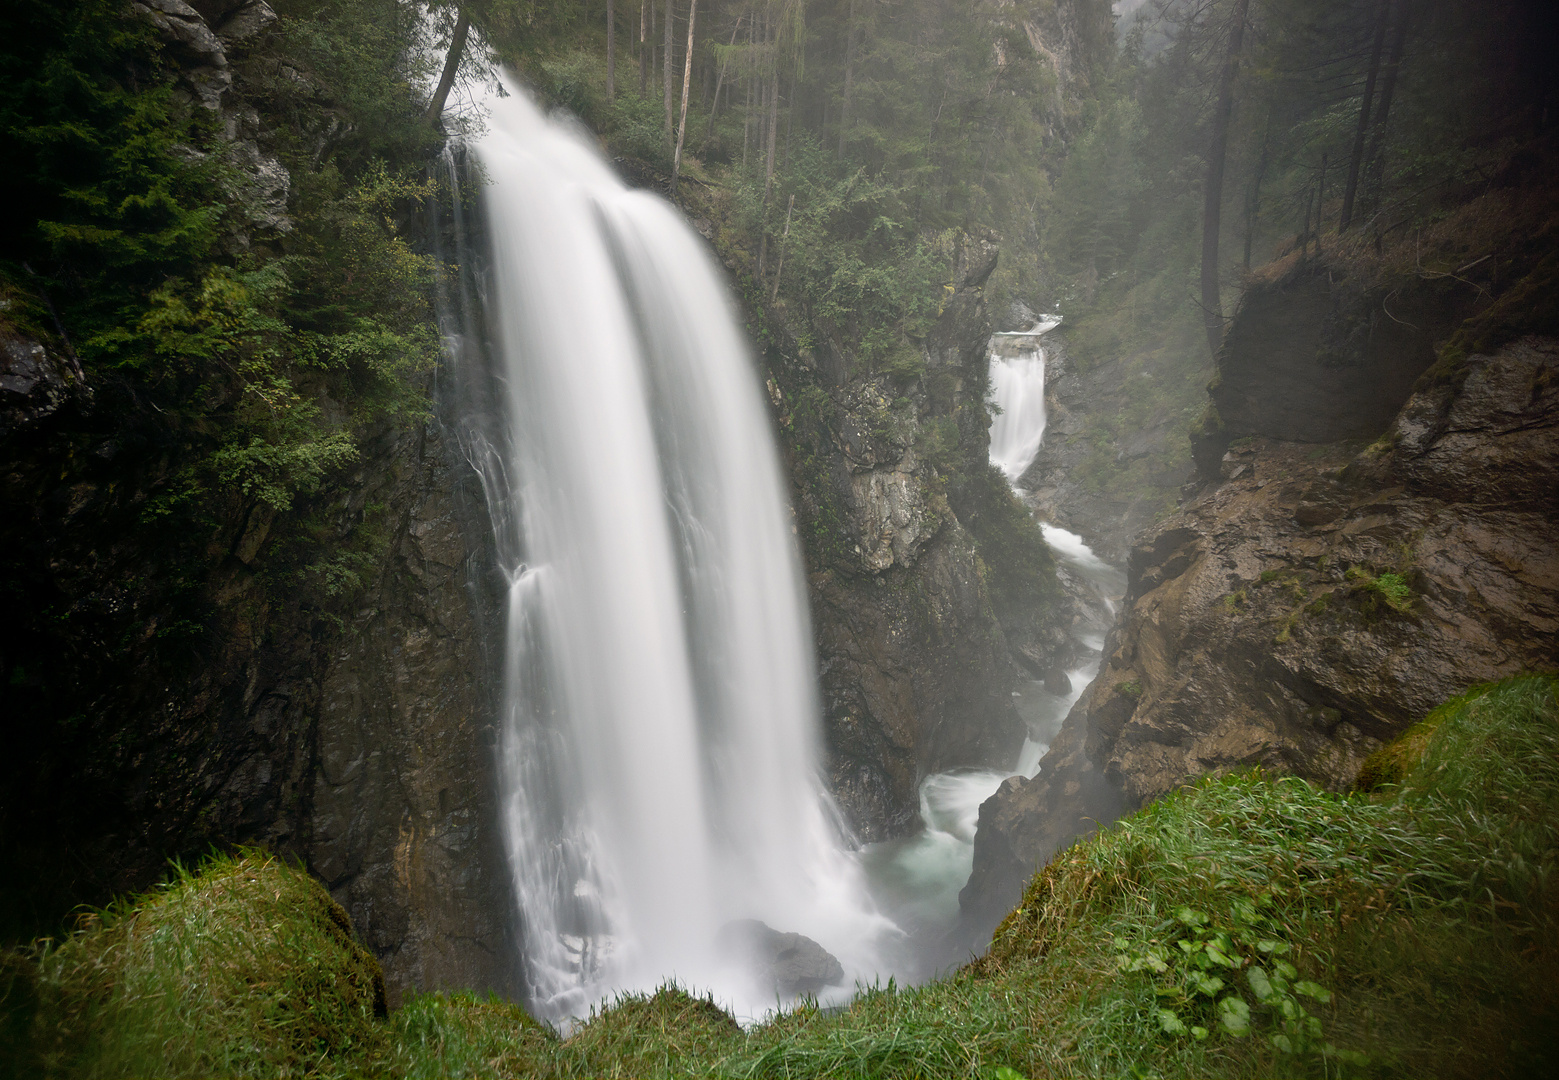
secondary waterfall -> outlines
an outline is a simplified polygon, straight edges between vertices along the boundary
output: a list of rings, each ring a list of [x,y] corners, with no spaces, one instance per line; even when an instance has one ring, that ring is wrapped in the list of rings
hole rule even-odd
[[[923,940],[952,925],[958,914],[958,893],[970,875],[979,806],[1011,775],[1034,776],[1039,770],[1041,759],[1066,716],[1098,673],[1104,641],[1103,626],[1078,632],[1082,663],[1066,672],[1070,688],[1065,694],[1051,694],[1042,680],[1023,680],[1014,694],[1014,704],[1030,730],[1016,761],[1004,769],[964,770],[927,776],[920,785],[922,832],[914,837],[869,846],[864,855],[877,896],[905,929]],[[990,363],[991,396],[997,408],[991,430],[989,457],[1023,498],[1016,484],[1040,450],[1045,432],[1045,352],[1040,338],[1061,323],[1058,316],[1046,316],[1029,331],[993,335]],[[1091,588],[1100,607],[1114,615],[1114,598],[1124,591],[1125,576],[1093,553],[1079,535],[1043,522],[1042,534],[1064,569]],[[924,952],[931,966],[962,958],[945,951],[939,953],[934,946]]]
[[[465,329],[451,335],[451,358],[462,359],[473,350],[470,308],[480,307],[493,374],[488,433],[468,432],[467,450],[486,484],[496,544],[509,581],[501,737],[503,812],[523,936],[526,977],[536,1011],[557,1018],[581,1015],[591,1003],[619,990],[650,989],[669,978],[754,1016],[777,1003],[752,974],[715,944],[721,926],[740,918],[813,937],[843,962],[846,988],[876,972],[879,944],[898,933],[869,900],[858,863],[821,781],[816,671],[800,563],[769,418],[733,304],[704,243],[665,199],[625,188],[584,131],[544,115],[514,86],[488,101],[488,131],[471,145],[487,181],[479,188],[488,264],[481,273],[466,274],[483,294],[480,306],[467,300]]]
[[[1016,483],[1038,452],[1046,425],[1045,398],[1045,356],[1040,337],[1061,323],[1060,318],[1052,316],[1044,319],[1028,332],[994,334],[989,374],[993,399],[999,410],[993,420],[990,432],[989,460],[1000,468],[1010,483]]]

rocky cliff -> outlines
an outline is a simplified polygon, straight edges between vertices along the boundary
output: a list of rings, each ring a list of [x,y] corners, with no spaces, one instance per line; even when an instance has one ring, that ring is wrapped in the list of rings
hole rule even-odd
[[[479,488],[435,420],[384,424],[362,436],[356,466],[282,513],[253,500],[211,496],[205,505],[168,509],[213,434],[133,379],[101,368],[90,385],[66,338],[20,327],[48,325],[47,300],[15,294],[0,305],[0,559],[8,616],[0,630],[1,702],[15,734],[0,774],[0,912],[7,941],[55,931],[71,907],[155,883],[170,858],[196,859],[213,845],[259,843],[302,860],[325,880],[384,963],[393,998],[410,987],[511,987],[516,979],[506,929],[511,903],[495,819],[489,660],[482,650],[496,609],[484,546],[489,532]],[[133,8],[156,32],[176,74],[170,90],[191,109],[211,111],[228,158],[232,208],[223,242],[235,252],[275,243],[293,228],[287,214],[290,180],[249,97],[250,51],[277,19],[264,2],[149,0]]]
[[[1108,641],[1101,676],[1072,712],[1034,780],[1010,782],[981,808],[974,873],[963,898],[966,914],[985,925],[998,918],[1028,875],[1068,840],[1201,774],[1253,767],[1298,774],[1337,791],[1351,786],[1364,757],[1447,697],[1472,684],[1556,663],[1559,644],[1559,340],[1532,336],[1424,375],[1381,439],[1361,448],[1357,442],[1302,443],[1261,435],[1236,441],[1218,462],[1218,475],[1177,513],[1143,535],[1131,551],[1126,607]],[[1239,423],[1261,424],[1260,417],[1224,405]]]
[[[988,466],[987,345],[991,329],[983,289],[999,255],[993,237],[969,236],[959,244],[949,296],[930,334],[911,344],[917,362],[886,373],[866,370],[843,347],[825,340],[804,349],[786,325],[800,316],[778,307],[765,313],[768,325],[780,328],[765,356],[806,562],[823,689],[830,786],[861,839],[874,841],[918,829],[918,781],[929,773],[965,766],[1007,767],[1015,760],[1026,731],[1010,696],[1021,665],[1043,672],[1054,652],[1068,648],[1053,562],[1028,514]]]

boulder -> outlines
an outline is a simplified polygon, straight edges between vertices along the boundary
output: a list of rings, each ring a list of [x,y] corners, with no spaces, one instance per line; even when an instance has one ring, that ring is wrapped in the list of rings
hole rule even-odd
[[[826,987],[842,984],[844,977],[842,965],[836,958],[815,941],[801,934],[777,931],[759,920],[739,920],[724,925],[717,936],[717,945],[723,953],[745,965],[760,983],[782,997],[816,994]]]

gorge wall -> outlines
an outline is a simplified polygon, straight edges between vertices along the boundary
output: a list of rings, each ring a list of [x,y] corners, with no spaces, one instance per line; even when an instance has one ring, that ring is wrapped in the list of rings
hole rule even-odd
[[[211,497],[191,512],[164,509],[208,449],[213,432],[170,404],[165,389],[107,369],[88,377],[64,337],[20,328],[30,299],[7,294],[0,309],[0,552],[6,593],[3,706],[16,734],[0,776],[3,935],[9,942],[58,931],[72,906],[147,887],[163,876],[168,858],[197,859],[213,845],[260,844],[302,860],[325,881],[384,964],[392,1000],[412,987],[513,987],[507,872],[496,833],[490,643],[501,635],[481,491],[436,418],[382,422],[359,437],[356,464],[284,513],[254,498]],[[135,11],[152,26],[172,67],[174,100],[211,115],[235,169],[225,244],[242,251],[274,248],[293,230],[287,203],[293,184],[255,101],[267,94],[267,44],[276,16],[265,3],[150,1]],[[313,108],[293,117],[305,127],[323,113],[317,153],[329,145],[336,104],[322,86],[292,72]],[[343,416],[351,403],[326,401]]]
[[[864,370],[843,347],[824,339],[804,349],[795,330],[786,329],[766,352],[770,392],[791,474],[798,533],[803,544],[820,665],[830,786],[854,830],[868,843],[919,828],[918,781],[930,773],[966,766],[1006,767],[1015,761],[1026,732],[1010,698],[1021,665],[1040,677],[1070,645],[1054,563],[1037,529],[987,459],[989,436],[987,344],[991,330],[983,289],[999,258],[994,236],[964,236],[955,257],[950,295],[926,339],[912,343],[920,363],[896,374]],[[765,312],[769,325],[783,327],[797,316],[780,308]]]
[[[1175,514],[1144,531],[1130,551],[1128,592],[1098,679],[1070,714],[1035,779],[1011,779],[981,809],[973,875],[962,900],[966,916],[988,927],[1001,916],[1033,870],[1073,838],[1202,774],[1254,767],[1299,775],[1336,791],[1350,788],[1365,757],[1448,697],[1473,684],[1555,664],[1559,649],[1559,340],[1535,335],[1430,367],[1434,349],[1467,309],[1408,296],[1425,329],[1368,334],[1370,300],[1344,292],[1321,304],[1313,270],[1289,265],[1278,289],[1254,289],[1230,326],[1213,389],[1216,433],[1197,442],[1202,482]],[[1326,349],[1327,335],[1345,325],[1362,327],[1352,354]],[[1373,443],[1359,441],[1383,415],[1390,426]],[[1352,405],[1328,410],[1328,394]],[[1273,299],[1287,288],[1292,306]]]

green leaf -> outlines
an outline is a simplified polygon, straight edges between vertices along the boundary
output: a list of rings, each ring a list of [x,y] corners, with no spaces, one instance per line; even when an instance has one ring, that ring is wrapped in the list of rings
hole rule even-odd
[[[1232,995],[1221,1000],[1218,1004],[1219,1024],[1230,1034],[1240,1038],[1250,1032],[1250,1010],[1248,1004],[1241,998]]]
[[[1007,1066],[1001,1066],[996,1069],[994,1076],[996,1080],[1026,1080],[1023,1074],[1012,1068]]]
[[[1288,952],[1291,947],[1285,942],[1274,940],[1262,940],[1257,942],[1256,948],[1262,953],[1270,955],[1282,955]]]
[[[1323,1004],[1330,1002],[1332,994],[1328,989],[1314,982],[1306,980],[1302,980],[1295,983],[1293,987],[1295,992],[1310,997]]]
[[[1188,981],[1194,991],[1209,997],[1216,997],[1218,993],[1225,985],[1223,979],[1215,976],[1210,976],[1194,971],[1188,974]]]
[[[1208,942],[1205,951],[1209,960],[1226,968],[1237,969],[1240,965],[1240,961],[1230,957],[1226,951],[1215,942]]]
[[[1271,1037],[1272,1044],[1275,1048],[1284,1053],[1293,1053],[1293,1045],[1288,1036],[1281,1034],[1276,1034]]]
[[[1279,959],[1274,961],[1273,965],[1274,969],[1287,979],[1292,980],[1297,978],[1297,968],[1290,962]]]
[[[1190,1031],[1191,1036],[1198,1041],[1205,1041],[1209,1034],[1207,1027],[1197,1026],[1191,1026]]]
[[[1204,914],[1188,907],[1180,907],[1176,913],[1176,919],[1186,926],[1194,928],[1204,926],[1208,921],[1208,917]]]
[[[1265,969],[1257,965],[1251,968],[1247,974],[1247,979],[1259,1002],[1266,1004],[1279,995],[1269,978]]]
[[[1187,1034],[1187,1027],[1173,1010],[1158,1008],[1155,1013],[1162,1031],[1166,1034],[1179,1036]]]

